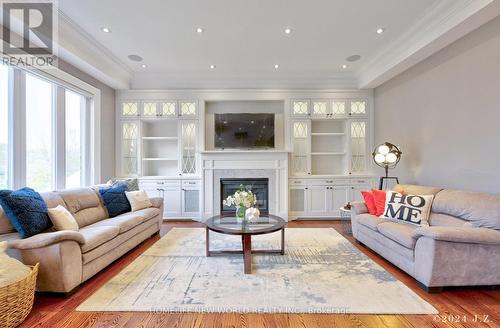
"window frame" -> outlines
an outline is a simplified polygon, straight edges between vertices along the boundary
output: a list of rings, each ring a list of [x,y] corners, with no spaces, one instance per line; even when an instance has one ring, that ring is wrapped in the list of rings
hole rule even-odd
[[[53,142],[53,166],[52,189],[64,189],[66,182],[65,150],[66,146],[65,137],[65,89],[85,97],[85,110],[86,114],[82,123],[83,128],[82,148],[82,176],[81,181],[83,185],[92,185],[100,183],[100,160],[101,156],[100,137],[100,90],[57,68],[43,70],[35,69],[26,70],[13,67],[8,67],[9,77],[8,89],[9,99],[8,112],[9,122],[8,155],[9,159],[8,168],[8,188],[17,189],[26,186],[26,174],[27,170],[26,157],[26,74],[32,74],[53,84]]]

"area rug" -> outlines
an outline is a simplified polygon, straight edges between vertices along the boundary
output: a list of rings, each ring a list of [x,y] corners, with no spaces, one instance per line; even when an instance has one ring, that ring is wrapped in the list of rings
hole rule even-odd
[[[201,228],[174,228],[144,253],[78,307],[77,311],[142,311],[165,312],[228,312],[251,313],[351,313],[378,314],[436,314],[436,309],[362,253],[334,229],[304,228],[286,228],[286,255],[253,255],[252,274],[244,274],[242,255],[205,257],[205,230]],[[241,249],[241,237],[210,233],[211,250]],[[280,248],[280,232],[271,234],[252,237],[252,249]]]

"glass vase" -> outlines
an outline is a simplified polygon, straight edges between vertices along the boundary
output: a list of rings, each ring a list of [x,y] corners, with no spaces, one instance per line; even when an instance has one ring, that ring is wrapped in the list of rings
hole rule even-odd
[[[243,220],[245,219],[245,215],[247,208],[243,206],[239,206],[235,208],[237,209],[236,210],[235,215],[237,219]]]

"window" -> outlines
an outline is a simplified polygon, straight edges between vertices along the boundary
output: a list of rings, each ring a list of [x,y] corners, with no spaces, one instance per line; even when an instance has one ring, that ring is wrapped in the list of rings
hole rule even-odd
[[[84,140],[85,97],[69,90],[65,90],[65,188],[74,188],[84,185],[84,172],[82,167],[84,154],[84,148],[83,144]]]
[[[91,140],[99,140],[99,131],[93,124],[100,115],[100,91],[62,71],[54,70],[48,72],[33,70],[28,71],[0,64],[0,189],[17,189],[27,186],[41,192],[57,189],[72,188],[98,183],[99,168],[98,157],[98,147],[90,143]]]
[[[8,148],[9,123],[8,118],[8,97],[9,91],[8,80],[8,67],[4,65],[0,64],[0,189],[5,189],[10,187],[9,175],[8,166],[9,153]]]
[[[54,188],[53,180],[54,176],[53,135],[53,85],[48,82],[30,74],[26,74],[26,185],[38,191],[47,191]]]

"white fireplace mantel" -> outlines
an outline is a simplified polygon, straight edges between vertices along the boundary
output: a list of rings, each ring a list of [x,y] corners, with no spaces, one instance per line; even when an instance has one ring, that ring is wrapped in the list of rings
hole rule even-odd
[[[219,214],[218,204],[220,195],[220,178],[227,177],[255,178],[257,177],[270,178],[270,184],[269,189],[270,193],[269,197],[271,213],[288,219],[288,156],[289,152],[285,150],[214,150],[212,151],[202,151],[201,154],[203,192],[203,218],[206,219],[214,215]]]

